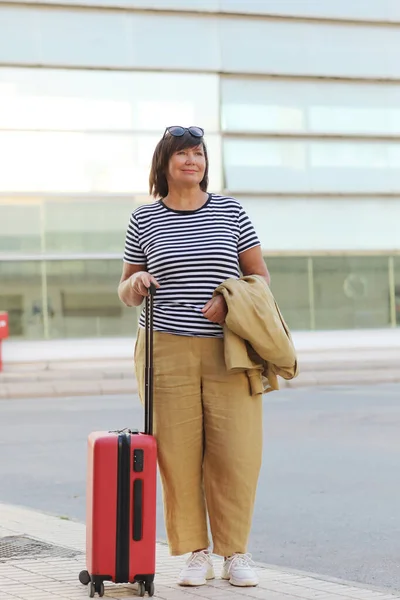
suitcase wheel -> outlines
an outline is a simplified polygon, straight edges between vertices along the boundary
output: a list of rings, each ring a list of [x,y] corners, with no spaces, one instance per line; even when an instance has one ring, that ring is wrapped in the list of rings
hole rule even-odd
[[[146,585],[146,590],[148,593],[149,597],[152,597],[154,595],[155,591],[155,587],[153,582],[150,583]]]
[[[145,584],[142,582],[138,582],[138,596],[141,597],[145,596],[146,588]]]
[[[103,597],[105,592],[104,583],[102,582],[98,584],[93,583],[95,582],[90,582],[88,589],[88,596],[93,599],[97,591],[99,597]]]
[[[80,583],[84,585],[88,585],[91,580],[90,576],[87,570],[82,570],[79,575],[79,579]]]

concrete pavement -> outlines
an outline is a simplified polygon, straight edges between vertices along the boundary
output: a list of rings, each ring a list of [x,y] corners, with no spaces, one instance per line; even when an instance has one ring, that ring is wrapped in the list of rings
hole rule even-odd
[[[85,526],[80,523],[62,519],[24,508],[0,504],[0,600],[78,600],[87,597],[87,589],[78,582],[78,574],[85,566]],[[295,571],[259,564],[260,586],[253,588],[236,588],[218,578],[201,587],[195,588],[180,588],[175,584],[176,576],[185,559],[179,557],[169,558],[167,547],[159,542],[157,546],[157,563],[155,583],[156,592],[154,597],[163,600],[192,600],[196,598],[212,600],[232,600],[240,598],[272,600],[400,600],[400,595],[392,594],[387,590],[319,576],[314,574]],[[136,585],[115,585],[105,581],[105,597],[117,599],[132,597],[135,593]],[[23,544],[31,543],[31,551],[24,553]],[[221,559],[216,557],[216,573],[220,571]]]
[[[42,362],[46,363],[59,361],[102,360],[110,361],[124,359],[128,360],[132,357],[135,337],[125,337],[123,338],[95,338],[33,341],[29,340],[6,340],[3,345],[3,357],[6,365],[23,363]],[[296,331],[291,333],[296,348],[299,353],[318,353],[322,351],[346,351],[388,349],[400,351],[400,327],[392,329],[380,329],[332,331]]]
[[[133,393],[137,390],[133,367],[134,338],[98,338],[100,339],[32,341],[6,341],[3,346],[4,369],[0,376],[0,399],[30,397]],[[382,330],[294,332],[293,337],[299,359],[300,375],[291,381],[280,380],[281,388],[317,385],[340,385],[391,382],[400,382],[400,328]]]

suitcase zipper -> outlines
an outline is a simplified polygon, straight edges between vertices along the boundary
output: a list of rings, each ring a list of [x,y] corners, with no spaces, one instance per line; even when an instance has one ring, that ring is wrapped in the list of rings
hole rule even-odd
[[[130,529],[129,525],[130,519],[130,450],[131,446],[130,435],[123,433],[118,436],[118,469],[117,502],[116,553],[116,574],[115,583],[125,583],[129,582],[129,559],[130,537]]]

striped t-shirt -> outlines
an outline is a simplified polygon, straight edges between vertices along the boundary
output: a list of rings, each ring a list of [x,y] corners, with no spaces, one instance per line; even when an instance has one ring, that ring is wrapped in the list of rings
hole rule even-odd
[[[145,265],[145,269],[155,277],[160,285],[155,297],[154,308],[154,327],[156,331],[182,335],[206,337],[223,337],[222,327],[207,320],[200,310],[212,298],[215,288],[227,279],[240,277],[239,254],[260,244],[251,221],[237,199],[209,193],[208,201],[195,211],[177,211],[166,206],[162,201],[140,206],[131,215],[126,237],[124,261],[131,264]],[[144,310],[139,319],[139,327],[145,328]]]

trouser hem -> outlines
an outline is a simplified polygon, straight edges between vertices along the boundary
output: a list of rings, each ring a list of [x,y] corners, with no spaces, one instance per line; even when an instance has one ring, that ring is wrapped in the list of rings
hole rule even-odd
[[[213,553],[219,556],[226,557],[231,556],[236,553],[245,554],[247,551],[247,547],[238,545],[219,544],[215,544],[213,548]]]
[[[197,550],[205,548],[205,549],[209,549],[210,543],[206,537],[202,539],[198,538],[196,539],[190,540],[184,543],[181,543],[177,545],[173,545],[169,544],[169,550],[171,556],[179,556],[190,553]]]

